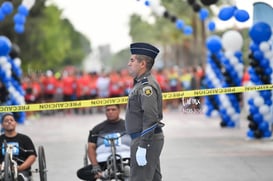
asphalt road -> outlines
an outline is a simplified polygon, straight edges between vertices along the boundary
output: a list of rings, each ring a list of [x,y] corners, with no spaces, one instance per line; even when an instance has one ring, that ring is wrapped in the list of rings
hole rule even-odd
[[[240,128],[221,128],[219,125],[220,121],[219,118],[208,118],[201,114],[185,114],[179,111],[170,111],[164,113],[164,121],[166,125],[164,129],[166,139],[161,159],[162,172],[164,181],[273,181],[273,144],[272,139],[262,140],[250,140],[246,137],[247,127],[247,120],[242,116]],[[83,164],[84,146],[87,140],[88,132],[92,127],[105,118],[104,114],[82,115],[70,115],[56,114],[58,115],[37,118],[26,121],[24,125],[19,125],[18,131],[31,136],[36,147],[43,145],[45,149],[48,172],[48,181],[74,181],[79,180],[76,176],[76,172]],[[39,180],[38,174],[34,174],[35,181]],[[37,161],[33,168],[38,168]],[[121,116],[125,116],[123,112]]]

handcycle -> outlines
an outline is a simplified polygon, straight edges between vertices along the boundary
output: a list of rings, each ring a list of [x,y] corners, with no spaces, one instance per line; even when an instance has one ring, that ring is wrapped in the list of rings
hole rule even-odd
[[[14,144],[8,144],[5,140],[2,149],[6,150],[5,151],[4,161],[2,162],[0,172],[0,181],[17,181],[20,174],[18,171],[17,166],[18,166],[17,162],[25,162],[16,157],[14,157],[14,152],[19,149],[20,151],[27,152],[34,152],[34,150],[27,150],[20,147]],[[38,163],[39,169],[31,170],[32,173],[39,173],[40,179],[40,181],[47,181],[47,172],[45,154],[44,147],[39,145],[38,150]],[[24,180],[24,181],[28,181],[30,180],[23,175],[22,176]]]
[[[131,139],[128,134],[124,133],[109,133],[111,134],[99,135],[92,135],[98,137],[97,145],[99,145],[96,150],[97,154],[97,158],[98,162],[106,162],[106,169],[102,171],[101,176],[101,178],[97,179],[97,181],[101,180],[106,181],[127,181],[129,180],[130,170],[130,143]],[[87,166],[89,162],[88,160],[87,145],[85,145],[85,152],[83,162],[84,160],[84,166]]]

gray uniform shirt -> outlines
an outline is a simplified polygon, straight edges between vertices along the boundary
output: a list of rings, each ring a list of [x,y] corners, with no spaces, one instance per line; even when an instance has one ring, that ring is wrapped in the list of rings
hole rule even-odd
[[[156,80],[152,77],[150,72],[147,72],[136,80],[135,81],[134,86],[129,95],[125,118],[125,124],[126,130],[129,134],[142,132],[144,130],[159,122],[163,119],[162,108],[162,93],[159,85]],[[151,131],[141,137],[141,141],[139,146],[146,148],[148,145],[154,133],[155,132]]]

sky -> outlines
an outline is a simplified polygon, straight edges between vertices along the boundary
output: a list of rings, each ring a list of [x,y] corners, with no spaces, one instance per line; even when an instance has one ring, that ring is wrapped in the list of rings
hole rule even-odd
[[[63,10],[63,16],[69,19],[76,29],[86,36],[91,42],[93,48],[103,45],[109,44],[113,53],[125,48],[128,48],[131,42],[131,38],[129,36],[129,29],[128,25],[130,16],[132,13],[136,13],[148,19],[151,9],[144,5],[143,1],[131,0],[50,0],[51,3],[55,3],[59,8]],[[253,2],[257,2],[257,0],[232,0],[236,4],[238,8],[248,10],[252,19]],[[220,27],[233,26],[235,22],[221,22]],[[247,26],[250,26],[251,21],[243,24]],[[272,0],[263,0],[264,3],[266,1],[272,4]]]
[[[148,16],[151,10],[146,6],[142,3],[135,0],[50,0],[63,10],[63,16],[69,19],[77,30],[78,30],[89,38],[92,44],[92,47],[98,47],[98,46],[110,44],[112,52],[115,52],[125,48],[128,48],[131,42],[129,35],[129,30],[128,25],[130,16],[133,12],[144,16]]]

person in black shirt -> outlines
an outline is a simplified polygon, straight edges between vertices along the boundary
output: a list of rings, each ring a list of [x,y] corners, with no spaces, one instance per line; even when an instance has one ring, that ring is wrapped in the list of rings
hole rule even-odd
[[[14,147],[13,148],[13,157],[16,162],[17,162],[19,175],[18,173],[18,180],[20,181],[24,181],[27,177],[29,181],[31,177],[31,165],[35,162],[37,155],[34,145],[30,137],[26,135],[17,132],[16,129],[17,123],[14,117],[13,113],[4,113],[1,118],[1,122],[4,132],[5,133],[0,136],[1,149],[0,158],[0,164],[2,164],[4,160],[5,152],[4,143],[5,141],[8,145],[11,144],[16,146]],[[23,150],[28,150],[26,151]]]
[[[101,177],[101,175],[102,171],[106,169],[106,160],[110,153],[110,147],[107,148],[105,147],[102,139],[98,137],[98,135],[102,135],[101,136],[113,133],[125,133],[125,120],[120,118],[120,106],[118,105],[108,105],[105,107],[106,115],[106,120],[102,122],[97,125],[91,130],[90,130],[88,138],[88,157],[91,163],[91,164],[79,169],[77,172],[78,179],[79,178],[83,180],[92,181],[97,179]],[[124,136],[124,139],[122,136],[122,144],[127,145],[128,145],[128,158],[130,155],[130,140],[131,140],[129,136],[128,137]],[[118,153],[118,149],[117,147],[117,151]]]

